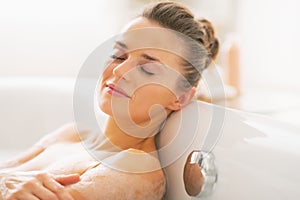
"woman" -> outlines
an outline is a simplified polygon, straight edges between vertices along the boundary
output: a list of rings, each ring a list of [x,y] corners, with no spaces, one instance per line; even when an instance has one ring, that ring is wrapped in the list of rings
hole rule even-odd
[[[127,25],[121,38],[116,41],[112,55],[103,73],[99,86],[98,104],[101,110],[110,116],[102,136],[97,136],[97,140],[90,132],[78,134],[74,125],[67,125],[41,139],[36,145],[19,157],[1,165],[0,177],[1,181],[1,199],[62,199],[162,199],[165,191],[165,179],[156,152],[155,137],[167,116],[189,103],[193,97],[202,71],[207,67],[218,52],[218,41],[215,37],[213,28],[207,20],[196,20],[189,10],[181,5],[171,2],[160,2],[147,7],[142,14]],[[93,146],[93,152],[97,154],[97,159],[82,146],[82,142]],[[151,41],[152,48],[140,48],[139,41]],[[202,50],[195,52],[196,46],[183,37],[191,38]],[[171,45],[172,50],[152,47]],[[154,34],[155,30],[159,30],[163,34]]]

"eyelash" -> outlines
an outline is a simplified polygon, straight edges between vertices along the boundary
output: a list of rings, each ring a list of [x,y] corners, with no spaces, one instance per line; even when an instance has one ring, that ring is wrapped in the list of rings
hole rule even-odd
[[[155,75],[155,74],[144,69],[145,68],[141,66],[140,68],[143,73],[145,73],[145,74],[150,76]]]
[[[117,55],[111,55],[110,58],[114,59],[112,60],[117,60],[124,61],[125,59],[126,58],[115,56]]]

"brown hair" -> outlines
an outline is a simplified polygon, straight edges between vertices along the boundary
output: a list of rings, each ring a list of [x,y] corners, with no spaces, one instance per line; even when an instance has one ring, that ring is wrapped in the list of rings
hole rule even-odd
[[[199,54],[199,52],[193,51],[193,47],[188,45],[188,51],[185,62],[186,62],[185,67],[186,74],[183,74],[191,86],[197,86],[201,76],[202,71],[208,67],[212,61],[212,60],[216,58],[219,48],[219,44],[218,40],[215,36],[215,33],[212,24],[208,20],[204,19],[196,19],[189,9],[180,4],[173,2],[166,2],[160,2],[152,4],[144,9],[144,11],[141,16],[146,18],[152,21],[157,23],[165,28],[173,30],[185,35],[195,41],[203,47],[206,51],[206,53]]]

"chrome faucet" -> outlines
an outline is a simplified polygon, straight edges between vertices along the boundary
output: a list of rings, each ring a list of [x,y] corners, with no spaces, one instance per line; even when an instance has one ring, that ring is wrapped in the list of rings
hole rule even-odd
[[[206,196],[210,195],[213,191],[217,182],[217,176],[218,178],[217,169],[215,163],[215,158],[213,153],[199,150],[193,150],[189,155],[185,165],[184,172],[184,182],[186,191],[189,195],[197,198]]]

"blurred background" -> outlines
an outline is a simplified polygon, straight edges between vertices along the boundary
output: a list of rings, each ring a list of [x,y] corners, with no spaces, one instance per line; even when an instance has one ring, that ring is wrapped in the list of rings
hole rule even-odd
[[[267,115],[300,127],[299,117],[300,113],[300,62],[299,56],[300,48],[300,13],[298,9],[300,5],[299,0],[245,0],[241,1],[235,0],[182,0],[181,2],[190,7],[197,16],[208,18],[215,25],[221,44],[220,54],[216,62],[227,89],[226,99],[219,99],[215,97],[208,98],[199,91],[199,98],[213,102],[222,101],[229,107]],[[130,19],[134,18],[149,0],[112,0],[108,1],[84,0],[54,0],[50,1],[32,0],[12,0],[8,1],[0,0],[0,83],[4,84],[12,80],[31,80],[35,79],[54,80],[67,80],[74,82],[82,64],[92,51],[103,42],[119,31]]]

